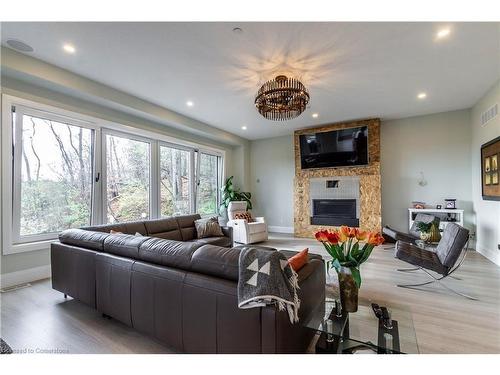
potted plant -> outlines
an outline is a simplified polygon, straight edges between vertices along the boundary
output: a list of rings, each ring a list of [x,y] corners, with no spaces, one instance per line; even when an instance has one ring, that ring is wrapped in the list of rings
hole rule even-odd
[[[437,223],[433,221],[428,223],[422,222],[417,222],[416,225],[417,229],[420,233],[420,237],[423,241],[428,242],[438,242],[441,238],[441,237]]]
[[[222,188],[222,194],[220,208],[219,212],[227,223],[227,209],[231,201],[247,201],[247,210],[252,209],[251,196],[251,192],[243,192],[239,189],[234,187],[232,179],[233,180],[234,176],[231,176],[226,179],[224,186]]]
[[[374,247],[383,243],[384,239],[380,233],[374,232],[363,231],[357,228],[343,226],[336,230],[331,231],[325,230],[320,231],[315,234],[316,239],[322,243],[327,251],[332,256],[332,260],[327,261],[327,270],[333,268],[337,271],[339,283],[340,296],[342,307],[346,312],[356,312],[358,307],[358,293],[361,283],[360,265],[368,259]]]

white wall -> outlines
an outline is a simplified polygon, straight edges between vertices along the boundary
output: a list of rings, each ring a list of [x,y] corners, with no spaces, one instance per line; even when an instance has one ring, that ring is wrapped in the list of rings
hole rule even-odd
[[[408,208],[413,200],[423,201],[432,206],[439,204],[444,205],[444,198],[457,198],[457,208],[464,209],[464,226],[474,230],[474,219],[472,210],[471,177],[470,110],[460,110],[383,122],[381,128],[381,167],[382,189],[382,223],[403,231],[408,231]],[[418,184],[421,170],[427,182],[426,187]]]
[[[257,216],[264,215],[271,231],[276,231],[293,232],[293,205],[294,175],[295,171],[294,162],[293,135],[253,141],[250,143],[250,168],[251,190],[253,197],[252,201],[254,205],[253,213]]]
[[[481,193],[481,172],[480,149],[481,145],[500,136],[500,114],[482,128],[480,122],[480,116],[482,112],[496,103],[500,106],[500,80],[479,101],[471,110],[472,135],[471,139],[472,151],[471,155],[472,165],[472,186],[473,208],[476,214],[477,238],[476,249],[495,263],[500,265],[500,252],[497,246],[500,242],[500,202],[483,200]]]

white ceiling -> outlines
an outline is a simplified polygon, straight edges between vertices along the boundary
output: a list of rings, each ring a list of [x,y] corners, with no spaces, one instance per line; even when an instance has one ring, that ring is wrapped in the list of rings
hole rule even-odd
[[[250,139],[270,137],[291,133],[295,129],[344,120],[371,117],[391,119],[471,107],[500,76],[500,29],[497,23],[176,23],[2,23],[1,44],[10,38],[20,39],[35,48],[32,56],[214,126]],[[282,73],[301,79],[311,93],[310,107],[301,116],[289,122],[273,122],[260,117],[253,104],[254,96],[261,84]],[[450,36],[442,40],[436,40],[435,33],[444,26],[451,28]],[[76,53],[72,55],[63,52],[62,45],[68,41],[76,47]],[[416,95],[424,90],[427,94],[426,100],[417,100]],[[231,30],[238,26],[244,30],[239,35]],[[187,100],[195,102],[193,107],[186,107]],[[319,119],[310,117],[313,112],[319,113]]]

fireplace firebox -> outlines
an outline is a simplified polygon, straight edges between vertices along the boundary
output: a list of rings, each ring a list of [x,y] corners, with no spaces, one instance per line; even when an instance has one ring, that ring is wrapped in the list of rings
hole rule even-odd
[[[316,225],[325,225],[336,226],[345,225],[357,227],[359,226],[359,218],[357,218],[356,209],[357,203],[356,199],[312,199],[312,211],[311,224]]]

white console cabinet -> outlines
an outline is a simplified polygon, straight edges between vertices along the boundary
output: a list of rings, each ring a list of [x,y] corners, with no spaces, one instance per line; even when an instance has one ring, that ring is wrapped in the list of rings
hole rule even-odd
[[[411,228],[414,222],[415,218],[418,213],[424,213],[428,214],[433,215],[440,218],[440,231],[442,231],[447,224],[451,222],[455,222],[461,226],[463,226],[463,220],[464,210],[458,209],[418,209],[408,208],[409,214],[409,229]]]

